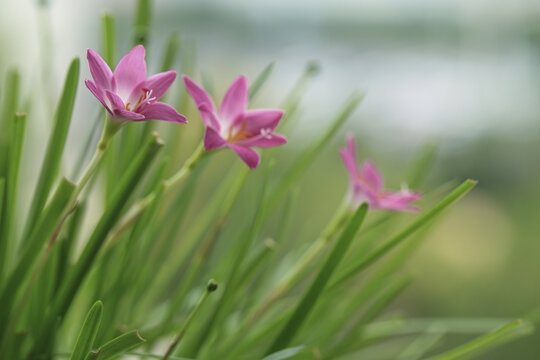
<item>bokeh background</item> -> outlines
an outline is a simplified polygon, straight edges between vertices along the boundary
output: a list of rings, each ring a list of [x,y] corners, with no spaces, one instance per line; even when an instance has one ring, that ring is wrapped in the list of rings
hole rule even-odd
[[[407,266],[417,274],[415,282],[392,307],[411,317],[539,317],[540,305],[540,101],[540,3],[530,0],[500,1],[430,0],[314,0],[206,1],[157,0],[153,9],[153,25],[149,48],[150,72],[156,72],[167,34],[178,30],[184,43],[196,50],[195,74],[220,94],[239,72],[253,80],[268,63],[275,61],[275,72],[257,99],[257,104],[268,107],[278,106],[310,61],[318,65],[318,74],[308,85],[300,105],[299,119],[286,150],[291,157],[326,126],[352,90],[366,92],[365,100],[344,128],[357,136],[360,157],[375,160],[393,188],[399,187],[410,162],[427,143],[437,145],[437,156],[423,190],[427,191],[453,179],[475,178],[481,184],[445,217]],[[24,73],[23,92],[36,99],[28,138],[29,148],[42,149],[46,142],[47,120],[54,108],[54,100],[61,88],[65,70],[73,56],[84,58],[86,47],[100,49],[100,16],[107,11],[116,16],[120,54],[131,48],[134,0],[94,1],[53,0],[44,3],[28,0],[0,0],[0,73],[15,65]],[[341,200],[348,182],[337,149],[342,146],[340,135],[304,177],[297,208],[299,227],[309,235],[313,223],[324,221]],[[81,85],[67,147],[77,149],[91,128],[97,104]],[[484,359],[539,359],[540,341],[534,334],[489,353]],[[23,172],[23,181],[34,182],[38,167]],[[67,173],[76,167],[77,156],[68,156]],[[33,158],[32,151],[25,151],[26,162]],[[84,64],[82,77],[90,76]]]

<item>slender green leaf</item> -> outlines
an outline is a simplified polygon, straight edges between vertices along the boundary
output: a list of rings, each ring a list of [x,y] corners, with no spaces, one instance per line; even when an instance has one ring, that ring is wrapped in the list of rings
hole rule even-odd
[[[445,335],[444,328],[438,331],[432,331],[436,329],[436,325],[431,327],[424,333],[422,333],[417,337],[397,356],[396,360],[419,360],[432,348],[440,342]]]
[[[521,327],[527,327],[528,324],[519,319],[517,319],[489,333],[475,339],[463,345],[442,354],[429,358],[429,360],[449,360],[461,358],[469,356],[474,352],[481,350],[485,347],[496,345],[498,343],[503,341],[505,337],[509,335],[514,331]]]
[[[320,270],[308,289],[304,294],[295,311],[266,353],[271,353],[284,348],[291,342],[315,305],[331,277],[345,255],[362,223],[368,210],[367,204],[363,203],[356,211],[349,221]]]
[[[342,283],[366,268],[383,256],[422,227],[449,206],[458,200],[472,189],[477,183],[475,180],[467,180],[444,198],[432,208],[424,213],[411,224],[404,229],[389,240],[370,253],[357,264],[353,266],[337,279],[331,286],[332,287],[336,286]]]
[[[10,189],[13,185],[10,185],[12,175],[8,174],[10,165],[10,157],[13,153],[11,150],[13,141],[20,141],[13,137],[15,130],[13,130],[14,125],[13,118],[17,110],[19,98],[19,73],[15,70],[11,70],[7,72],[4,95],[0,116],[0,125],[3,130],[0,133],[0,177],[3,177],[5,182],[3,186],[4,196],[1,211],[3,215],[0,219],[0,285],[8,268],[7,264],[10,258],[9,254],[10,234],[10,223],[14,214],[12,213],[14,204],[11,204],[12,200],[12,194],[10,194]]]
[[[118,355],[122,354],[137,347],[146,342],[146,340],[140,336],[139,331],[133,330],[122,335],[108,342],[99,348],[98,353],[99,353],[97,359],[102,360],[108,360],[113,358]]]
[[[147,45],[149,34],[150,28],[150,24],[152,12],[152,0],[138,0],[137,5],[135,23],[135,38],[134,40],[135,44],[141,44],[145,46]]]
[[[103,309],[103,305],[101,301],[97,301],[90,309],[86,317],[78,337],[72,354],[69,360],[84,360],[86,356],[92,349],[100,326]]]
[[[57,107],[55,116],[54,127],[50,136],[41,169],[37,184],[27,218],[23,238],[23,243],[26,242],[45,204],[54,181],[58,172],[67,136],[73,109],[79,77],[79,59],[75,58],[71,63],[66,78],[62,95]]]
[[[162,59],[161,72],[169,71],[173,66],[175,62],[180,42],[180,35],[176,32],[172,32],[168,38],[167,43],[164,54]]]
[[[90,270],[95,259],[106,239],[108,234],[120,217],[131,195],[159,150],[163,146],[163,142],[157,137],[157,134],[153,134],[141,148],[137,155],[131,162],[127,171],[119,181],[119,185],[109,205],[105,210],[94,230],[77,262],[72,268],[59,292],[55,297],[52,309],[49,313],[47,318],[39,332],[38,340],[33,347],[33,355],[39,353],[39,349],[47,342],[46,329],[50,328],[58,316],[61,320],[69,308],[74,297]]]
[[[273,71],[274,70],[275,62],[270,62],[272,63],[268,64],[253,82],[249,88],[249,101],[252,101],[266,82],[269,77]]]
[[[269,355],[262,359],[263,360],[281,360],[288,359],[300,353],[304,348],[304,346],[298,346],[296,347],[288,348]]]
[[[18,110],[20,77],[18,73],[15,69],[12,69],[7,72],[4,89],[2,89],[4,94],[0,116],[0,126],[4,129],[0,134],[0,176],[5,176],[7,171],[8,151],[9,145],[11,140],[10,135],[10,124],[13,117]]]
[[[5,185],[6,191],[5,208],[3,209],[4,215],[0,222],[2,227],[0,237],[0,241],[5,242],[2,251],[7,257],[4,259],[4,263],[0,267],[9,268],[12,262],[15,244],[13,230],[15,225],[13,220],[17,218],[18,184],[21,158],[24,141],[26,125],[26,114],[17,114],[12,117],[11,124],[7,127],[11,137],[11,143],[9,147],[8,166],[7,180]]]
[[[234,255],[235,257],[231,267],[227,275],[225,283],[226,285],[224,291],[215,308],[213,313],[207,319],[202,327],[200,332],[193,343],[185,351],[187,357],[196,357],[200,350],[214,330],[214,326],[220,323],[221,318],[228,312],[238,281],[238,275],[242,265],[247,255],[258,230],[257,226],[264,204],[265,191],[266,187],[266,181],[259,192],[260,196],[257,200],[258,202],[255,208],[254,216],[245,230],[240,232],[239,239],[235,245]]]
[[[3,212],[3,206],[5,191],[5,178],[1,177],[0,178],[0,219],[2,216]]]
[[[24,247],[20,257],[15,267],[10,273],[6,283],[0,292],[0,308],[11,309],[18,292],[22,290],[25,280],[30,272],[35,268],[36,261],[40,253],[44,251],[45,243],[53,231],[57,220],[63,211],[75,189],[75,185],[63,178],[52,198],[40,217],[38,223],[33,226],[31,235]],[[0,314],[0,323],[7,324],[7,318],[11,313],[3,310]],[[3,325],[0,329],[0,340],[6,328]]]
[[[116,40],[116,25],[114,15],[107,13],[102,16],[102,38],[103,58],[111,68],[114,68],[115,62],[117,45]]]

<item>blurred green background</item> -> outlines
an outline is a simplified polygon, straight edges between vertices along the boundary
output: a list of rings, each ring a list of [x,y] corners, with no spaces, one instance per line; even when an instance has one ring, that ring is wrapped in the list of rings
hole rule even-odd
[[[408,265],[417,275],[415,282],[392,308],[410,317],[526,317],[540,314],[540,290],[537,277],[540,273],[540,55],[540,3],[527,0],[512,1],[346,0],[177,1],[157,0],[154,7],[149,56],[160,53],[170,31],[179,31],[183,43],[196,49],[196,78],[203,78],[220,96],[234,76],[242,72],[252,80],[268,63],[275,61],[275,72],[257,99],[258,106],[277,107],[310,60],[316,61],[321,71],[307,88],[299,110],[300,118],[286,150],[290,158],[327,124],[340,105],[355,88],[366,92],[366,99],[345,128],[357,136],[360,157],[375,160],[393,188],[398,188],[415,153],[427,143],[438,144],[438,154],[424,190],[454,179],[475,178],[481,184],[446,216]],[[46,7],[29,0],[0,0],[0,78],[11,65],[23,70],[23,92],[36,100],[32,114],[50,114],[61,85],[66,67],[73,55],[83,58],[87,47],[100,49],[100,16],[107,10],[117,18],[120,54],[130,49],[134,0],[103,1],[50,0]],[[336,149],[343,145],[340,136],[304,177],[296,212],[299,230],[308,235],[316,232],[311,225],[325,221],[341,201],[347,186],[347,177]],[[79,149],[90,128],[98,106],[82,83],[67,148]],[[484,359],[539,359],[540,342],[535,334],[489,353]],[[47,115],[40,121],[32,121],[27,141],[31,148],[42,149],[46,141],[42,131],[48,131]],[[23,180],[33,185],[39,166],[23,172]],[[156,55],[149,65],[152,73],[160,66]],[[65,173],[76,166],[75,150]],[[32,161],[32,151],[25,151],[25,160]],[[89,77],[88,69],[83,65],[83,78]],[[190,123],[199,125],[196,116]],[[312,215],[308,209],[319,208]]]

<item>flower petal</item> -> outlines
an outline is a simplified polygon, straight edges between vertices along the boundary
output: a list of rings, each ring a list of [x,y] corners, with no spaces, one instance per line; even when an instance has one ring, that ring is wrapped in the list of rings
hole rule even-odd
[[[410,205],[410,203],[420,199],[422,194],[416,192],[406,191],[401,191],[399,192],[386,192],[382,193],[379,197],[378,207],[389,210],[399,211],[416,212],[418,211],[418,208]]]
[[[361,171],[363,177],[367,185],[375,191],[378,192],[382,189],[383,185],[383,178],[379,171],[373,163],[369,161],[365,161],[363,167]]]
[[[346,148],[340,149],[340,153],[343,160],[349,176],[351,184],[355,183],[358,173],[359,173],[356,160],[355,140],[350,134],[346,138]]]
[[[113,74],[111,70],[107,64],[96,52],[91,49],[87,49],[87,59],[92,77],[96,85],[100,88],[106,90],[112,90],[112,80]]]
[[[204,149],[206,150],[210,150],[223,147],[225,144],[226,146],[226,141],[221,137],[217,131],[210,127],[206,127],[204,138]]]
[[[137,121],[146,120],[145,116],[141,114],[130,111],[123,109],[117,109],[113,111],[115,115],[114,115],[117,120],[124,121]]]
[[[105,100],[105,95],[102,89],[97,87],[93,82],[89,80],[85,80],[85,83],[87,87],[92,93],[101,103],[110,114],[112,114],[112,112],[107,103]]]
[[[137,99],[144,93],[142,89],[147,89],[152,91],[151,96],[153,98],[157,101],[162,97],[172,84],[176,77],[176,71],[169,71],[160,73],[149,77],[137,85],[136,85],[131,94],[129,98],[129,102],[136,103]]]
[[[248,99],[248,84],[246,76],[239,76],[232,84],[227,91],[220,106],[219,113],[219,119],[224,122],[230,123],[230,124],[234,123],[238,116],[242,115],[246,108]]]
[[[206,91],[187,76],[183,75],[183,79],[186,89],[193,99],[199,110],[201,115],[202,120],[205,126],[214,126],[216,129],[217,120],[215,117],[215,106],[211,97]],[[200,108],[205,104],[204,113]]]
[[[118,110],[126,110],[125,105],[120,97],[115,93],[108,90],[105,91],[107,97],[109,100],[113,111],[115,112]]]
[[[178,113],[174,107],[164,103],[156,102],[142,107],[140,113],[144,115],[145,120],[159,120],[177,123],[188,123],[184,115]]]
[[[243,146],[254,147],[261,147],[263,148],[268,147],[272,147],[282,145],[287,142],[287,138],[282,135],[274,133],[270,133],[266,135],[260,135],[236,142],[236,144]]]
[[[137,45],[127,54],[119,62],[113,74],[118,90],[117,92],[122,99],[127,99],[132,92],[136,85],[146,79],[145,49],[142,45]]]
[[[283,111],[276,109],[261,109],[257,110],[250,110],[243,112],[242,116],[238,118],[237,123],[241,122],[245,123],[245,131],[253,134],[257,134],[261,132],[261,129],[264,129],[270,132],[274,130],[277,126],[283,115]]]
[[[207,103],[202,103],[198,108],[199,111],[204,124],[206,128],[212,127],[214,129],[219,132],[221,128],[221,127],[215,115],[211,110]]]
[[[238,155],[251,169],[255,169],[258,165],[260,162],[260,157],[258,153],[251,149],[247,147],[233,144],[228,144],[229,147],[235,151]]]
[[[186,88],[188,92],[191,96],[198,107],[202,104],[207,104],[210,110],[215,113],[215,107],[212,99],[210,95],[200,86],[187,76],[183,75],[182,77]]]

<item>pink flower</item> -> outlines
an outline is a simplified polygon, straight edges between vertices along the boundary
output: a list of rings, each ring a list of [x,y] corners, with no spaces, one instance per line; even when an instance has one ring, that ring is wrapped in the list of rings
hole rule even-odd
[[[251,147],[271,147],[284,144],[288,140],[283,136],[273,132],[283,115],[282,110],[272,109],[246,110],[248,98],[248,86],[246,77],[240,75],[228,89],[218,112],[209,94],[201,87],[186,76],[183,76],[185,86],[198,107],[205,128],[204,145],[205,150],[209,150],[224,147],[228,147],[235,151],[246,164],[252,169],[256,168],[260,161],[260,156]]]
[[[151,120],[161,120],[178,123],[187,123],[186,118],[169,105],[158,101],[173,83],[176,77],[176,71],[169,71],[146,77],[145,49],[142,45],[138,45],[122,58],[113,72],[102,58],[94,50],[87,49],[87,59],[93,80],[85,80],[86,86],[103,105],[113,119],[119,122]]]
[[[351,136],[347,136],[345,149],[341,149],[340,152],[349,175],[350,184],[349,195],[353,206],[357,206],[364,202],[368,202],[370,209],[383,209],[397,211],[402,211],[415,212],[419,209],[408,204],[421,198],[421,194],[404,189],[400,191],[389,191],[383,190],[383,177],[374,165],[368,161],[365,162],[360,170],[357,165],[355,151],[355,139]]]

